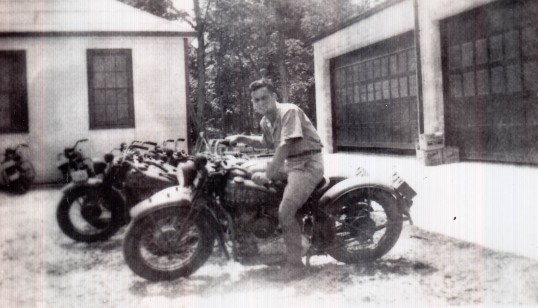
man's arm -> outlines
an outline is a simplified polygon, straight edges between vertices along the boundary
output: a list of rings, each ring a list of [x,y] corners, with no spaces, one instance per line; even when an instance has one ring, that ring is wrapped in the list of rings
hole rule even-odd
[[[243,143],[249,146],[256,148],[266,148],[267,146],[264,141],[263,136],[251,136],[239,135],[235,135],[233,136],[229,136],[225,138],[225,139],[229,141],[232,146],[234,146],[238,143]]]

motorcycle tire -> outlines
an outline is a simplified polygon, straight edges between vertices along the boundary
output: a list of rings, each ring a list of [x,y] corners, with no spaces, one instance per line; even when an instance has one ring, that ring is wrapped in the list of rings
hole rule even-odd
[[[65,193],[60,202],[57,211],[57,219],[60,229],[69,237],[77,241],[89,243],[94,242],[107,240],[116,233],[123,223],[121,219],[121,213],[119,207],[115,206],[109,199],[98,196],[97,189],[88,187],[77,187]],[[74,217],[70,214],[74,206],[78,204],[82,207],[87,202],[95,201],[95,198],[99,198],[99,202],[103,202],[107,205],[97,208],[94,204],[94,211],[87,211],[83,213],[81,208],[80,217],[82,223],[87,223],[86,230],[82,230],[78,223],[73,222]],[[110,215],[110,217],[104,218],[100,218],[103,207]],[[89,201],[88,198],[94,198]]]
[[[327,250],[330,255],[337,260],[345,263],[352,264],[372,261],[381,257],[389,251],[396,243],[401,233],[403,222],[402,216],[397,207],[397,200],[393,195],[384,190],[373,188],[362,188],[347,193],[335,200],[326,210],[335,219],[336,235],[334,242]],[[358,249],[352,249],[350,241],[357,242],[358,246],[369,243],[369,247],[362,247]],[[378,226],[376,220],[386,221]],[[384,229],[383,235],[375,234]],[[374,241],[374,236],[379,237]],[[381,218],[385,215],[385,219]]]
[[[33,183],[35,176],[35,171],[33,165],[28,161],[22,161],[17,168],[21,176],[15,182],[11,184],[14,192],[18,194],[23,194],[27,192]]]
[[[188,209],[173,207],[159,210],[133,222],[128,229],[123,243],[124,251],[124,259],[133,272],[147,280],[154,281],[174,280],[183,277],[187,277],[203,265],[212,253],[215,237],[210,225],[203,215],[199,215],[195,221],[191,221],[185,234],[182,238],[175,238],[183,223],[182,218],[187,217]],[[173,262],[177,260],[181,263],[169,266],[156,263],[163,261],[168,262]],[[189,256],[184,257],[185,253]]]

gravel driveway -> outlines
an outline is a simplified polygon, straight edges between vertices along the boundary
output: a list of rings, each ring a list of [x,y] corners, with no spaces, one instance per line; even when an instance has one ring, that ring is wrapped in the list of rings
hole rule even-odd
[[[386,256],[374,263],[367,265],[347,265],[338,263],[329,257],[314,257],[308,278],[288,283],[275,281],[275,268],[264,266],[245,266],[225,259],[216,252],[205,265],[191,277],[171,282],[150,283],[133,274],[124,262],[122,252],[123,230],[107,242],[92,244],[76,243],[61,233],[55,219],[56,205],[61,195],[59,189],[42,187],[19,197],[0,191],[0,307],[222,307],[309,307],[352,307],[364,304],[399,306],[466,305],[519,304],[538,305],[538,261],[493,251],[406,225],[398,243]]]

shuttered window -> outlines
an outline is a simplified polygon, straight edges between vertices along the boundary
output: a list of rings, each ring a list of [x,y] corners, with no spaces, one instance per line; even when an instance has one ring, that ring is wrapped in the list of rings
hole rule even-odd
[[[87,50],[89,93],[90,129],[132,128],[135,125],[134,116],[132,74],[132,63],[131,50],[127,49],[123,49],[103,50]]]
[[[28,119],[27,96],[26,67],[25,51],[0,51],[0,133],[13,133],[28,132]]]

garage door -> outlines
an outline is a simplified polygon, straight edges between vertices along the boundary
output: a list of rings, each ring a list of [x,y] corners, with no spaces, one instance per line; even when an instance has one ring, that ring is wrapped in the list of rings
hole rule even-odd
[[[417,95],[416,58],[414,46],[413,33],[411,32],[392,39],[378,43],[342,56],[331,61],[331,71],[333,111],[333,125],[334,139],[337,149],[356,148],[370,148],[413,149],[418,135],[418,122],[416,96]]]
[[[511,162],[538,163],[536,147],[538,140],[538,34],[536,20],[538,13],[538,1],[500,1],[492,5],[485,6],[451,18],[442,23],[443,70],[445,90],[445,124],[446,140],[448,144],[460,147],[461,158]]]

